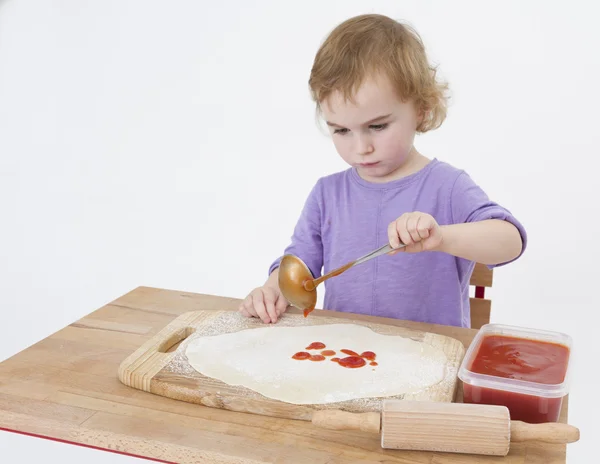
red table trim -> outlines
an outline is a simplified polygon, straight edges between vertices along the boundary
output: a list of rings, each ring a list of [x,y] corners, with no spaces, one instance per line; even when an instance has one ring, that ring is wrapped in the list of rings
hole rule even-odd
[[[33,437],[45,439],[62,443],[69,444],[102,451],[110,452],[116,454],[124,455],[128,456],[147,460],[167,464],[178,464],[170,461],[166,461],[148,457],[105,448],[98,447],[91,445],[64,440],[47,436],[25,432],[9,429],[4,428],[0,427],[0,430]]]

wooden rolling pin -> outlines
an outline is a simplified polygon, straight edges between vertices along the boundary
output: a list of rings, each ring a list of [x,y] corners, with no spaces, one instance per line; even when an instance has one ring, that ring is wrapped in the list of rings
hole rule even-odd
[[[579,429],[568,424],[556,423],[530,424],[519,421],[511,421],[508,408],[501,406],[458,403],[446,403],[419,401],[385,400],[382,405],[382,412],[353,413],[337,410],[321,410],[313,412],[312,423],[322,428],[338,430],[359,430],[381,434],[381,447],[389,449],[415,450],[505,456],[509,451],[510,442],[519,442],[533,440],[560,444],[571,443],[579,440]]]

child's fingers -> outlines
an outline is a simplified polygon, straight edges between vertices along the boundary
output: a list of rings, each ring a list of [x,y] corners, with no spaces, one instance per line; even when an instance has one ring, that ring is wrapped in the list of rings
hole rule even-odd
[[[402,242],[403,243],[408,246],[414,242],[407,228],[407,224],[409,217],[408,215],[403,215],[395,222],[396,228],[396,232]]]
[[[416,220],[415,229],[415,233],[419,239],[415,241],[420,241],[426,239],[429,235],[429,228],[431,227],[429,219],[427,215],[419,214]]]
[[[400,245],[400,241],[396,227],[396,221],[392,222],[388,225],[388,240],[390,244],[393,248],[398,248]]]
[[[418,253],[423,251],[424,249],[424,241],[420,241],[415,243],[414,243],[404,248],[405,253]]]
[[[435,220],[432,216],[428,215],[424,215],[419,218],[417,227],[417,231],[422,239],[428,238],[431,234],[431,232],[437,224]]]
[[[251,295],[248,295],[242,302],[239,307],[239,312],[243,315],[247,317],[254,317],[257,315],[253,313],[252,309],[252,299]]]
[[[253,306],[256,313],[259,318],[265,323],[269,323],[271,320],[264,303],[263,299],[263,295],[261,291],[257,291],[259,292],[253,293],[252,300]]]
[[[266,308],[269,315],[272,323],[277,322],[278,317],[280,313],[277,308],[277,303],[280,298],[281,300],[281,294],[271,287],[264,287],[263,294],[264,292],[264,299]]]
[[[417,232],[421,238],[421,239],[425,239],[429,237],[430,235],[430,228],[419,224],[417,227]]]
[[[282,296],[280,295],[275,304],[275,309],[276,311],[279,316],[284,313],[287,309],[288,303],[286,299]]]
[[[394,247],[400,246],[398,240],[405,244],[405,247],[396,249],[388,253],[391,255],[401,252],[415,253],[420,252],[435,246],[431,241],[431,237],[435,234],[438,226],[434,218],[429,214],[418,212],[404,213],[400,218],[390,224],[388,228],[388,236],[391,244]]]
[[[278,315],[276,311],[275,306],[272,300],[265,298],[265,306],[270,319],[271,324],[272,323],[276,323],[277,321],[277,317]]]
[[[395,221],[389,224],[388,229],[388,237],[390,244],[395,249],[388,254],[393,255],[400,251],[412,253],[423,251],[425,248],[424,244],[426,239],[430,238],[437,224],[434,218],[428,214],[419,212],[414,212],[410,213],[405,213]],[[404,248],[398,248],[401,242],[406,245]]]
[[[245,307],[241,307],[239,310],[239,311],[243,316],[248,317],[252,317],[252,316]]]
[[[413,242],[418,242],[423,238],[419,234],[417,227],[421,216],[417,214],[413,214],[408,217],[406,225],[407,231],[411,238]]]

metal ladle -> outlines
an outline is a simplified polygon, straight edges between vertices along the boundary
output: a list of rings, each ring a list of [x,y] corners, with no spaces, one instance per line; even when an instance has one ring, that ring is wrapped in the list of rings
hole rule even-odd
[[[303,310],[305,318],[315,308],[317,297],[316,287],[327,279],[339,275],[350,268],[368,261],[374,258],[398,249],[398,248],[392,248],[390,244],[387,244],[354,261],[348,263],[314,280],[311,272],[306,264],[298,257],[290,254],[284,255],[280,263],[278,279],[279,287],[283,295],[291,305]],[[405,246],[402,242],[399,248]]]

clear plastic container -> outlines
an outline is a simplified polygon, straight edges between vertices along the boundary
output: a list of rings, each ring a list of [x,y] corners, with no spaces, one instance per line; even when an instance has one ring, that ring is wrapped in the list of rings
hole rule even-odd
[[[530,423],[557,422],[559,417],[563,398],[568,394],[570,375],[569,365],[572,358],[572,337],[562,333],[496,324],[486,324],[480,329],[467,351],[459,369],[458,376],[463,383],[464,397],[463,402],[468,403],[503,405],[509,409],[512,420],[519,420]],[[540,376],[552,371],[554,379],[541,381]],[[522,380],[528,376],[532,378],[538,377],[538,381]],[[547,349],[548,353],[541,354],[541,349]],[[481,371],[489,371],[495,374],[486,374]],[[496,364],[489,357],[495,357]],[[542,345],[536,342],[549,342]],[[508,378],[512,375],[520,378]],[[545,368],[540,370],[543,363]]]

